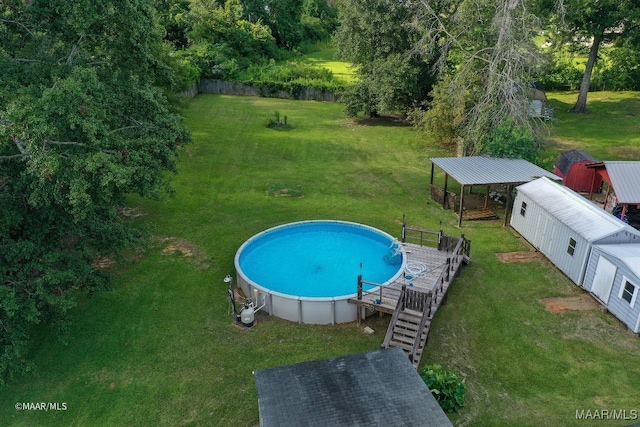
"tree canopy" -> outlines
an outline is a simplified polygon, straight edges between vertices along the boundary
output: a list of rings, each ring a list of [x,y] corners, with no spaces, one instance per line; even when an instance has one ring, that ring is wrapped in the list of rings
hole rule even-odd
[[[515,132],[536,135],[537,123],[530,115],[529,98],[533,74],[540,64],[540,57],[533,40],[540,28],[540,21],[531,11],[531,3],[526,0],[442,0],[435,3],[438,9],[430,2],[422,0],[418,20],[418,26],[423,35],[419,47],[434,57],[441,77],[433,94],[433,100],[428,104],[429,110],[415,121],[430,133],[460,141],[463,154],[478,154],[486,152],[485,148],[499,126],[507,120],[511,124],[507,127]]]
[[[598,59],[601,46],[606,43],[623,45],[631,43],[637,39],[637,35],[640,28],[640,3],[634,0],[558,0],[557,18],[559,33],[563,36],[558,39],[563,43],[569,42],[577,47],[589,46],[588,57],[583,75],[578,98],[571,111],[578,113],[587,113],[587,98],[594,67]],[[626,61],[621,61],[619,65],[624,65]]]
[[[172,78],[170,70],[160,59],[162,35],[150,1],[124,0],[33,1],[7,0],[0,7],[0,207],[0,377],[0,381],[31,366],[26,361],[33,326],[40,323],[51,326],[51,331],[63,331],[67,312],[75,303],[78,293],[89,292],[108,284],[108,277],[95,266],[96,259],[140,243],[142,233],[126,223],[119,211],[125,194],[134,193],[148,197],[159,197],[169,191],[166,172],[175,170],[176,149],[190,139],[178,115],[172,112],[159,84],[167,84]]]
[[[342,97],[347,114],[355,116],[360,110],[373,117],[382,112],[407,112],[427,97],[435,80],[431,72],[431,65],[414,47],[420,36],[409,24],[414,13],[410,3],[396,2],[388,0],[367,1],[363,0],[345,0],[339,6],[339,17],[340,25],[334,37],[340,57],[351,62],[355,68],[357,81]]]

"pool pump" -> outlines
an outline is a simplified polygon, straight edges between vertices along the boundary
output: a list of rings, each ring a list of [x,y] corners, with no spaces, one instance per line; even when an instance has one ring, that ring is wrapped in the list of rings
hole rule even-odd
[[[264,306],[257,307],[255,303],[251,300],[247,300],[243,305],[242,309],[238,311],[236,303],[235,296],[233,289],[229,287],[228,292],[234,317],[238,323],[247,328],[251,328],[254,324],[255,318],[255,313],[260,310]]]
[[[254,323],[255,315],[255,311],[252,303],[246,303],[240,314],[240,321],[244,327],[252,327]]]

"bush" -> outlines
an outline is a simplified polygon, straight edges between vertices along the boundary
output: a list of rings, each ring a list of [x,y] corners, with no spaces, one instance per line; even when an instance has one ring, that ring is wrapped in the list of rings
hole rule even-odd
[[[277,109],[274,113],[274,117],[267,120],[266,127],[274,129],[281,130],[289,129],[290,127],[288,123],[288,119],[286,115],[282,116],[282,120],[280,113]]]
[[[308,87],[334,93],[339,91],[343,85],[341,82],[335,80],[331,71],[325,68],[317,67],[308,64],[292,61],[286,63],[277,65],[273,62],[267,65],[252,65],[243,73],[239,76],[238,80],[243,83],[263,86],[265,91],[264,96],[268,96],[282,90],[288,92],[296,99]]]
[[[464,405],[464,399],[466,388],[465,379],[460,380],[458,376],[454,372],[443,369],[439,364],[430,365],[424,366],[420,372],[422,378],[444,411],[449,412],[458,412]]]
[[[553,66],[536,76],[536,83],[548,90],[575,90],[579,89],[584,72],[579,69],[569,60],[558,60]]]
[[[536,157],[540,147],[531,131],[521,126],[516,126],[512,119],[505,120],[492,130],[482,148],[483,153],[493,157],[504,158],[519,158],[531,161]]]

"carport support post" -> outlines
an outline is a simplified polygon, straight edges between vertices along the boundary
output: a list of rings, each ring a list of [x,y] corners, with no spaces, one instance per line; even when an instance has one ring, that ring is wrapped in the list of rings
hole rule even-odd
[[[434,166],[435,166],[433,162],[431,164],[431,173],[430,184],[433,185],[434,183]]]
[[[464,186],[465,185],[461,184],[460,201],[459,212],[459,216],[458,227],[461,227],[463,210],[464,190]]]
[[[513,185],[509,184],[507,186],[506,205],[504,219],[503,226],[507,226],[512,210],[512,195]]]
[[[488,208],[488,204],[490,189],[490,185],[487,185],[486,188],[485,201],[484,205],[484,209],[486,209]]]
[[[447,199],[447,195],[448,179],[448,175],[449,174],[445,173],[444,191],[443,198],[443,206],[442,204],[443,209],[446,209]]]

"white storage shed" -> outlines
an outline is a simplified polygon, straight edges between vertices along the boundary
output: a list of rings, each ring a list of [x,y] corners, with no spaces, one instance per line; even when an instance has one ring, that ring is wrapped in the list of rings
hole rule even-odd
[[[640,233],[636,230],[572,190],[543,177],[518,187],[510,225],[571,279],[575,284],[582,285],[592,246],[598,244],[627,243],[640,243]]]
[[[607,245],[595,245],[592,250],[584,280],[584,288],[588,291],[633,332],[640,333],[640,301],[638,297],[640,285],[640,244],[611,244]]]

